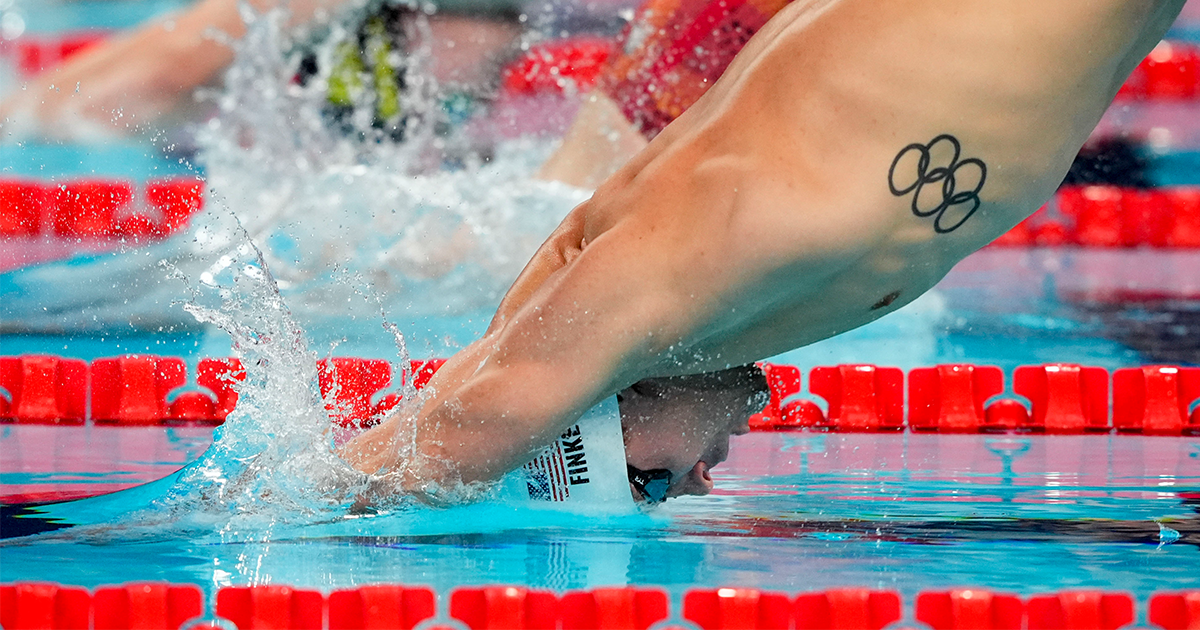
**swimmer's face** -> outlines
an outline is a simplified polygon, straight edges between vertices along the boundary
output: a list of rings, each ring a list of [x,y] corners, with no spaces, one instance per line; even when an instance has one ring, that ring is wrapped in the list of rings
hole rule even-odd
[[[673,480],[666,496],[707,495],[714,485],[708,471],[728,458],[730,436],[748,433],[748,417],[762,409],[767,397],[755,388],[742,386],[729,388],[701,389],[679,386],[678,379],[647,379],[623,391],[620,397],[627,463],[645,471],[664,469],[671,471]]]

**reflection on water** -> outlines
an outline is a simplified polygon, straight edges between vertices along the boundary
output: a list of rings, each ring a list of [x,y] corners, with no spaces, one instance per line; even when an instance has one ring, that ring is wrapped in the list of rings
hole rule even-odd
[[[924,589],[969,585],[1023,593],[1090,587],[1137,593],[1200,587],[1194,568],[1200,534],[1200,439],[1130,436],[1014,436],[755,433],[735,439],[729,462],[716,469],[717,494],[673,500],[643,517],[601,518],[539,514],[494,504],[399,514],[356,522],[278,527],[271,542],[221,541],[210,536],[96,540],[63,537],[3,548],[7,579],[46,578],[89,585],[149,577],[206,584],[285,583],[326,589],[377,582],[427,584],[441,590],[472,584],[512,583],[563,590],[618,584],[658,584],[680,594],[685,588],[736,585],[794,592],[843,585],[893,588],[908,594]],[[118,578],[99,566],[127,563],[135,554],[138,561]]]

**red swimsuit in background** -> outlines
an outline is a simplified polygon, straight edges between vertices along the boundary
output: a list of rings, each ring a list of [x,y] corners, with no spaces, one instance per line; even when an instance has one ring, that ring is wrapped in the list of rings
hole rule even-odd
[[[699,99],[720,76],[752,36],[790,1],[784,0],[650,0],[638,10],[637,15],[621,36],[598,81],[597,87],[616,102],[630,122],[648,138],[652,138]]]

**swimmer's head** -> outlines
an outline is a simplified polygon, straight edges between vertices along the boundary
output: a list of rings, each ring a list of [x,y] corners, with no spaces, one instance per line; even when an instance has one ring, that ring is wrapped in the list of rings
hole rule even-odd
[[[711,491],[713,484],[708,470],[725,460],[728,453],[730,436],[747,433],[749,416],[761,410],[769,400],[769,388],[761,370],[753,364],[710,373],[677,377],[645,379],[622,391],[618,396],[620,407],[627,462],[637,470],[651,472],[666,470],[670,472],[671,483],[665,496],[702,495]],[[630,485],[640,500],[647,498],[634,483]]]

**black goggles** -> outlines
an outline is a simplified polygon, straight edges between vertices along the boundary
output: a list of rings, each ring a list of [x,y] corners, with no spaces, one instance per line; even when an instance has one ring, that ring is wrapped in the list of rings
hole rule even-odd
[[[656,469],[644,471],[632,465],[627,464],[627,471],[630,484],[641,494],[648,503],[659,503],[665,500],[667,493],[672,481],[673,475],[668,469]]]

